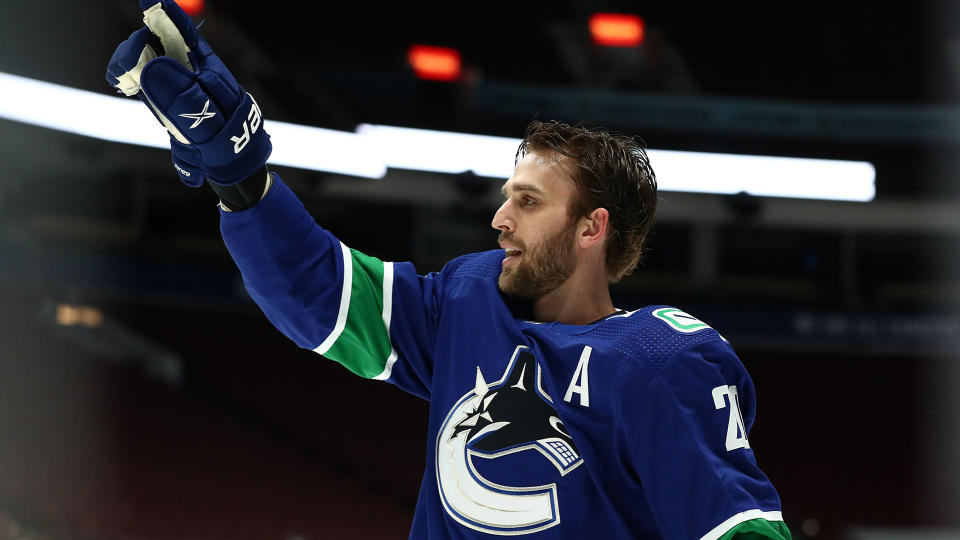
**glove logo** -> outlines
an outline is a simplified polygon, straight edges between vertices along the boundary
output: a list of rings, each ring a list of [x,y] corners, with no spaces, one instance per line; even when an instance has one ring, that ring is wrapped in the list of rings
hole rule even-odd
[[[194,120],[193,124],[188,129],[193,129],[199,126],[203,120],[214,117],[217,114],[213,112],[207,112],[210,104],[209,98],[205,103],[201,112],[197,113],[188,113],[178,115],[181,117]]]
[[[261,124],[261,111],[252,96],[250,96],[252,104],[246,121],[242,123],[243,127],[243,133],[239,136],[234,136],[229,139],[234,143],[234,153],[238,155],[250,141],[251,135],[257,132]]]

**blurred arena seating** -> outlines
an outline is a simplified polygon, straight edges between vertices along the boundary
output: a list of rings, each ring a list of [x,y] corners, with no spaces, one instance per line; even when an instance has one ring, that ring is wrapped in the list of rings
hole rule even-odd
[[[412,513],[386,491],[374,491],[352,480],[330,463],[298,452],[296,447],[274,438],[268,431],[146,375],[136,362],[110,362],[82,352],[32,315],[35,298],[4,289],[4,296],[21,316],[9,317],[13,310],[3,310],[0,364],[0,515],[17,526],[0,525],[0,536],[40,538],[117,539],[241,539],[396,538],[406,536]],[[348,455],[355,446],[364,450],[376,450],[364,442],[355,444],[335,431],[336,426],[316,426],[321,437],[336,440],[341,452]],[[388,462],[398,451],[395,444],[381,444],[376,454],[362,457]]]

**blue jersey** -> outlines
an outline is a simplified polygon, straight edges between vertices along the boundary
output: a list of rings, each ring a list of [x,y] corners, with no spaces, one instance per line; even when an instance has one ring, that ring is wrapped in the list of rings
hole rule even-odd
[[[297,344],[338,362],[360,376],[383,380],[430,401],[427,467],[418,498],[410,539],[474,539],[521,535],[536,539],[717,539],[737,536],[789,538],[775,489],[758,467],[748,437],[756,413],[752,381],[727,341],[706,324],[674,307],[658,306],[620,312],[589,325],[533,322],[517,317],[497,288],[503,250],[467,255],[449,262],[441,272],[419,275],[411,264],[384,262],[351,249],[317,225],[292,192],[275,176],[275,183],[260,204],[241,212],[221,214],[221,231],[249,292],[271,322]]]

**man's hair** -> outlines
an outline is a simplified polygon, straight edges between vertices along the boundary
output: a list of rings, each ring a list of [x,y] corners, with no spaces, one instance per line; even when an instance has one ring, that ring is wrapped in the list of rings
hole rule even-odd
[[[554,151],[569,158],[574,166],[573,179],[576,186],[576,194],[571,202],[570,211],[572,217],[584,217],[597,208],[606,208],[610,215],[605,254],[605,264],[609,280],[615,283],[632,272],[641,260],[646,239],[653,225],[657,198],[656,178],[646,153],[645,144],[637,138],[601,129],[570,125],[555,121],[545,122],[533,121],[528,126],[515,158],[515,165],[530,151]]]

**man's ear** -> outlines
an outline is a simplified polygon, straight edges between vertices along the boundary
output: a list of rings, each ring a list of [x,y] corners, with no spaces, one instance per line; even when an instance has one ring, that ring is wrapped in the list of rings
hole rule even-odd
[[[604,208],[597,208],[581,219],[577,230],[578,234],[577,239],[579,246],[586,248],[598,243],[602,244],[605,240],[609,225],[609,212]]]

